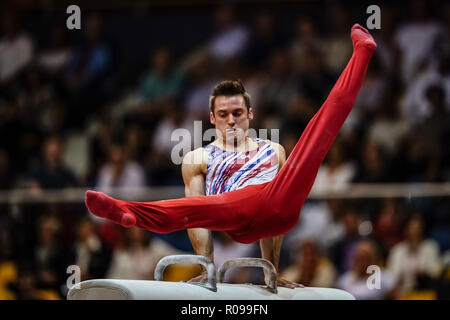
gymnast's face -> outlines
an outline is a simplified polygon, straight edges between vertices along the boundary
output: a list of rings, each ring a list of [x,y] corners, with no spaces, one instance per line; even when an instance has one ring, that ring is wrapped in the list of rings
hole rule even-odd
[[[213,112],[210,113],[210,122],[215,126],[218,137],[218,139],[222,139],[223,142],[227,144],[237,144],[244,140],[247,135],[249,127],[249,123],[253,118],[253,111],[251,107],[247,112],[247,109],[243,95],[234,95],[232,96],[217,96],[215,100]]]

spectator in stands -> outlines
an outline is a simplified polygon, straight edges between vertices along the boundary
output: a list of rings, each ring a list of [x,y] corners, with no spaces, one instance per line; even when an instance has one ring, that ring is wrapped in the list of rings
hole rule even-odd
[[[374,241],[364,240],[357,243],[354,257],[351,262],[352,268],[339,277],[337,281],[337,287],[347,291],[353,295],[357,300],[380,300],[394,298],[392,296],[395,286],[395,279],[388,270],[381,269],[381,261],[377,246]],[[368,267],[373,266],[380,269],[380,273],[375,272]],[[380,277],[378,281],[376,278]],[[374,277],[371,279],[368,277]]]
[[[386,257],[392,247],[404,239],[403,227],[405,223],[406,215],[404,209],[396,199],[384,199],[381,208],[376,217],[374,223],[373,232],[373,236],[381,246],[383,257]]]
[[[35,274],[32,266],[26,263],[21,263],[18,268],[18,272],[17,283],[13,287],[16,300],[58,300],[62,297],[54,290],[43,289],[39,287],[38,281]]]
[[[380,106],[384,103],[393,103],[390,101],[383,101],[384,95],[390,84],[385,73],[383,73],[379,58],[375,56],[368,67],[365,80],[363,83],[354,105],[354,109],[352,111],[350,119],[345,122],[346,128],[350,122],[355,122],[352,124],[353,128],[347,128],[354,131],[359,130],[365,131],[367,126],[366,124],[371,122],[378,115]]]
[[[153,135],[151,146],[147,156],[146,167],[150,181],[156,185],[178,185],[183,184],[182,178],[179,171],[179,166],[172,161],[172,153],[178,150],[190,150],[192,146],[192,141],[183,137],[178,141],[172,141],[172,135],[177,129],[189,127],[189,123],[183,118],[183,112],[174,99],[169,99],[164,105],[164,116],[157,126]]]
[[[108,267],[110,263],[111,255],[110,249],[102,242],[96,233],[96,226],[93,220],[88,217],[82,217],[77,224],[77,239],[74,245],[73,251],[74,257],[74,264],[80,267],[81,271],[81,281],[92,279],[105,278]]]
[[[390,251],[387,262],[387,267],[395,277],[399,286],[399,293],[400,297],[409,292],[416,289],[430,288],[430,280],[437,276],[441,267],[441,262],[439,248],[435,241],[425,238],[425,228],[423,220],[421,216],[416,214],[411,217],[406,226],[405,233],[405,240],[395,245]]]
[[[368,133],[368,139],[367,143],[375,144],[379,145],[382,149],[381,151],[391,158],[396,156],[400,145],[409,133],[411,126],[410,119],[402,116],[401,111],[401,103],[403,95],[403,91],[398,87],[393,88],[389,88],[385,94],[384,98],[377,108],[376,113],[368,124],[367,135]]]
[[[154,270],[159,260],[167,255],[180,254],[180,252],[174,249],[162,240],[153,237],[151,233],[143,229],[134,227],[125,230],[125,234],[123,247],[116,249],[113,254],[113,258],[107,274],[107,278],[124,279],[147,280],[154,280]]]
[[[61,122],[54,116],[56,107],[53,90],[37,68],[30,66],[23,70],[21,74],[20,80],[14,82],[13,88],[7,89],[4,95],[0,93],[0,112],[1,132],[0,134],[3,138],[0,144],[7,148],[11,158],[16,160],[10,164],[12,171],[21,175],[25,174],[24,168],[30,168],[31,165],[35,165],[40,156],[43,136],[58,132],[54,129],[60,129]],[[21,185],[23,176],[19,176],[20,180],[18,181]],[[12,135],[16,139],[9,139]],[[27,155],[25,158],[23,154]]]
[[[212,54],[213,58],[222,61],[239,56],[243,53],[249,38],[249,32],[247,28],[236,21],[234,8],[230,5],[222,5],[214,12],[214,20],[217,30],[210,41],[209,46],[209,52]]]
[[[428,147],[424,139],[423,140],[419,131],[410,131],[404,142],[400,147],[398,155],[399,161],[396,167],[399,171],[398,175],[402,177],[402,181],[409,182],[418,182],[435,181],[438,170],[437,164],[435,160],[436,155],[427,152]]]
[[[346,209],[343,214],[342,220],[345,228],[345,233],[343,237],[332,246],[328,249],[328,255],[332,261],[338,272],[340,274],[347,271],[351,268],[354,255],[357,244],[362,238],[359,232],[359,228],[362,220],[359,213],[353,205],[349,205]]]
[[[348,9],[341,6],[333,6],[329,12],[331,25],[329,29],[330,34],[325,41],[326,51],[326,55],[325,60],[329,70],[335,74],[339,74],[351,56],[352,52],[352,46],[346,39],[349,27],[350,27],[350,15]]]
[[[296,59],[301,60],[298,62],[299,68],[295,80],[296,85],[299,95],[311,103],[316,108],[327,95],[331,89],[335,81],[334,75],[328,71],[324,64],[322,52],[319,48],[313,47],[312,46],[303,49],[303,56]]]
[[[159,123],[155,130],[153,137],[152,146],[153,144],[153,150],[164,155],[164,157],[169,158],[171,154],[173,149],[178,143],[178,141],[172,141],[171,137],[174,130],[181,128],[187,125],[183,118],[183,112],[174,99],[170,99],[165,103],[164,108],[164,117]],[[189,141],[187,147],[190,148],[191,146],[191,141]]]
[[[286,235],[286,241],[290,251],[294,251],[298,248],[298,243],[309,240],[314,242],[323,249],[327,250],[335,244],[335,243],[343,238],[345,230],[341,217],[342,215],[342,201],[335,199],[330,199],[326,201],[308,201],[303,207],[301,213],[301,218],[298,223],[297,226]]]
[[[60,129],[58,123],[51,123],[54,122],[58,122],[54,115],[57,104],[55,93],[53,88],[38,68],[34,67],[30,67],[25,70],[22,85],[21,93],[19,95],[21,114],[21,123],[25,128],[25,130],[33,130],[47,134],[54,132],[53,129]]]
[[[291,62],[284,65],[285,69],[295,71],[291,78],[287,79],[286,83],[280,83],[279,86],[285,86],[282,92],[284,100],[279,101],[281,105],[275,105],[280,111],[284,118],[283,127],[287,127],[291,130],[299,130],[299,128],[304,128],[317,111],[318,107],[331,89],[335,81],[334,76],[325,65],[322,52],[319,47],[312,46],[303,48],[302,57],[297,57]],[[269,87],[272,86],[272,78],[269,78]],[[298,68],[292,68],[293,62]]]
[[[92,14],[85,18],[86,22],[82,29],[85,37],[81,46],[71,50],[70,56],[64,76],[69,100],[69,106],[67,119],[68,121],[67,126],[71,128],[79,129],[84,127],[86,119],[103,104],[107,94],[111,95],[112,91],[107,80],[110,75],[112,59],[112,53],[109,46],[102,37],[103,29],[103,21],[100,15],[96,14]]]
[[[75,187],[77,184],[77,180],[73,174],[64,164],[62,159],[63,151],[62,139],[57,136],[50,136],[44,141],[43,150],[43,159],[37,166],[31,169],[28,186],[34,190],[49,189],[59,189],[71,187]]]
[[[107,190],[111,188],[129,187],[144,187],[146,184],[145,172],[142,166],[138,163],[129,159],[124,149],[126,147],[115,141],[110,147],[109,152],[109,161],[103,165],[99,172],[96,185],[97,188],[103,190]]]
[[[351,162],[346,160],[344,146],[341,141],[337,140],[332,147],[327,155],[324,163],[319,169],[312,191],[317,192],[328,190],[337,191],[342,190],[351,182],[354,177],[356,169],[355,165]]]
[[[5,10],[2,15],[2,37],[0,40],[0,87],[11,83],[31,61],[33,57],[33,43],[29,36],[21,30],[21,26],[17,14],[13,12]]]
[[[137,92],[139,98],[146,103],[155,103],[160,102],[165,99],[173,97],[178,94],[181,86],[182,76],[181,72],[173,69],[172,53],[168,47],[158,47],[152,54],[150,60],[151,69],[145,74],[139,85]]]
[[[137,121],[131,121],[126,124],[124,141],[124,151],[127,156],[130,160],[135,161],[140,163],[143,160],[148,149],[146,146],[146,136],[145,134],[146,132]]]
[[[441,85],[432,85],[427,88],[426,92],[426,96],[430,106],[430,115],[417,129],[422,133],[422,137],[428,145],[433,144],[442,146],[446,143],[445,138],[449,136],[450,114],[450,110],[447,110],[445,106],[445,92]],[[436,150],[435,147],[430,149],[430,152],[437,152],[440,150]]]
[[[209,123],[208,105],[209,97],[216,82],[215,79],[215,75],[213,67],[213,62],[209,56],[204,56],[194,63],[187,76],[186,90],[185,91],[183,106],[185,110],[185,117],[187,121],[202,120],[207,120]],[[193,123],[190,123],[190,127],[186,128],[191,132],[191,136],[193,136]]]
[[[315,241],[309,240],[305,240],[298,245],[295,252],[295,263],[283,271],[282,277],[288,280],[310,287],[333,287],[337,276],[336,270],[331,262],[322,254],[320,246]]]
[[[253,18],[253,22],[251,32],[249,38],[242,60],[246,67],[257,68],[265,67],[263,65],[268,58],[270,53],[277,47],[284,45],[285,38],[278,31],[276,18],[271,10],[265,9],[260,9]]]
[[[431,5],[429,1],[423,0],[414,0],[409,7],[411,11],[411,20],[408,20],[407,23],[397,29],[395,35],[395,40],[401,53],[401,71],[402,79],[405,84],[409,84],[417,75],[421,71],[425,68],[433,55],[433,46],[437,38],[442,31],[438,22],[431,17]]]
[[[395,39],[396,24],[399,19],[397,10],[395,7],[387,5],[381,5],[380,8],[382,13],[381,18],[381,22],[382,28],[376,33],[374,33],[374,37],[377,43],[377,49],[373,56],[379,59],[382,72],[392,77],[397,77],[400,72],[400,65],[399,61],[400,57],[400,51],[396,42]]]
[[[51,31],[51,35],[49,41],[46,46],[39,54],[37,58],[37,63],[39,67],[43,70],[45,74],[51,78],[56,78],[60,76],[69,60],[70,54],[70,50],[67,42],[66,31],[65,26],[59,25],[55,25]]]
[[[362,158],[356,171],[355,175],[352,180],[359,183],[377,183],[388,182],[392,177],[390,174],[391,170],[390,170],[388,158],[382,148],[376,143],[372,142],[368,142],[364,144]]]
[[[425,177],[426,181],[440,181],[445,180],[444,172],[446,164],[444,160],[448,158],[449,153],[446,147],[446,145],[450,136],[450,109],[446,110],[444,101],[445,97],[444,91],[440,85],[428,87],[426,92],[427,98],[430,103],[431,113],[429,117],[422,123],[414,128],[416,130],[421,133],[420,138],[423,142],[426,149],[426,153],[430,155],[430,166],[429,166]]]
[[[73,50],[71,52],[66,76],[69,89],[78,90],[86,87],[94,83],[106,72],[111,62],[111,52],[108,46],[103,42],[102,35],[103,22],[100,15],[93,14],[86,18],[86,24],[83,29],[84,30],[85,40],[81,47]]]
[[[89,167],[87,177],[88,185],[92,186],[96,185],[97,176],[99,171],[103,164],[109,160],[109,151],[113,142],[113,137],[115,134],[115,125],[111,114],[111,110],[104,108],[100,114],[96,119],[92,127],[92,132],[89,143]]]
[[[300,72],[305,65],[304,60],[306,55],[308,51],[315,50],[319,55],[323,56],[324,44],[322,39],[319,35],[317,31],[317,26],[312,18],[308,16],[299,16],[294,23],[294,38],[290,46],[290,51],[294,69],[295,67],[296,72]]]
[[[59,238],[62,231],[61,226],[61,222],[57,216],[45,214],[39,218],[37,226],[37,237],[36,246],[33,251],[32,264],[34,268],[36,276],[36,286],[40,289],[50,290],[58,294],[61,294],[62,285],[65,285],[67,276],[66,269],[69,264],[70,258],[66,251],[61,246]]]
[[[450,53],[447,53],[439,57],[438,61],[422,73],[411,80],[410,84],[406,89],[405,97],[404,97],[402,105],[402,115],[415,124],[420,124],[432,115],[433,111],[433,106],[428,93],[428,89],[432,87],[440,87],[442,91],[442,102],[443,112],[450,112]]]
[[[295,84],[292,80],[293,73],[290,67],[290,57],[287,50],[281,47],[277,47],[270,54],[267,63],[267,74],[262,85],[261,90],[260,100],[258,108],[258,113],[260,117],[264,117],[267,123],[260,124],[265,128],[269,127],[274,128],[281,128],[280,120],[281,121],[285,111],[289,110],[296,92]],[[269,121],[274,124],[270,125]]]

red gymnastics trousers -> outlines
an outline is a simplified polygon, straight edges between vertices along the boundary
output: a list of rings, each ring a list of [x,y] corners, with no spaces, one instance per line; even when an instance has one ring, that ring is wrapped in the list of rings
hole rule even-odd
[[[258,185],[253,185],[237,190],[216,195],[200,196],[149,202],[133,202],[113,199],[100,192],[87,191],[85,202],[91,214],[108,219],[125,227],[135,226],[158,233],[167,233],[190,228],[202,228],[227,232],[233,240],[242,243],[251,243],[263,238],[285,234],[297,224],[301,209],[311,189],[320,166],[344,122],[351,110],[363,81],[369,61],[377,45],[367,30],[358,25],[353,25],[351,32],[351,37],[353,44],[353,54],[349,62],[323,105],[307,126],[285,164],[272,181]]]

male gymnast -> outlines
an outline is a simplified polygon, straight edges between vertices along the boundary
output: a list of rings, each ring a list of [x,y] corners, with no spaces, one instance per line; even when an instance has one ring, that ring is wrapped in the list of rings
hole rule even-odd
[[[189,170],[183,171],[188,197],[183,198],[148,202],[136,202],[113,199],[100,192],[88,190],[85,197],[86,206],[92,214],[108,219],[125,227],[137,226],[158,233],[167,233],[185,229],[204,229],[227,232],[232,239],[241,243],[252,243],[258,240],[282,236],[297,224],[301,208],[311,189],[320,166],[344,122],[351,110],[362,83],[371,57],[376,48],[376,43],[367,30],[356,23],[351,30],[351,37],[353,45],[353,55],[324,103],[315,116],[310,121],[286,162],[273,179],[267,182],[244,186],[245,182],[232,187],[231,191],[220,193],[226,185],[214,184],[213,178],[210,185],[205,185],[207,189],[216,190],[208,195],[192,195],[190,189]],[[230,99],[237,103],[243,98],[233,95],[224,95],[215,100],[214,109],[223,101],[228,106],[233,105]],[[225,130],[226,136],[243,135],[242,130]],[[267,142],[267,147],[277,148],[273,143]],[[212,147],[219,148],[220,138]],[[282,283],[291,288],[295,283]],[[278,161],[282,151],[278,147]]]
[[[250,104],[250,97],[241,82],[225,80],[216,85],[210,98],[210,122],[215,126],[217,139],[207,146],[198,148],[188,153],[183,159],[182,170],[186,196],[211,195],[241,189],[247,186],[265,183],[271,181],[286,161],[285,151],[282,146],[269,140],[251,139],[248,135],[249,124],[253,117],[253,110]],[[205,256],[214,262],[212,231],[202,228],[187,229],[195,254]],[[260,239],[261,255],[272,263],[278,271],[278,266],[283,235]],[[205,269],[201,275],[190,280],[190,282],[207,282],[208,276]],[[293,288],[297,285],[278,276],[278,285]]]

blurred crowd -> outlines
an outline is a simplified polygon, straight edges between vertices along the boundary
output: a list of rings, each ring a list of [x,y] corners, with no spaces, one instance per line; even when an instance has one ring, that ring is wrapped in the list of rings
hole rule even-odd
[[[143,29],[149,16],[128,12],[128,17],[102,12],[83,13],[81,31],[66,30],[65,15],[45,13],[38,15],[6,8],[2,10],[0,41],[0,191],[28,188],[36,192],[74,187],[106,189],[113,187],[182,186],[181,167],[171,160],[173,149],[180,141],[171,141],[172,131],[184,127],[194,136],[194,120],[201,121],[203,130],[210,129],[208,103],[212,87],[221,79],[241,79],[251,95],[255,118],[250,125],[256,129],[280,129],[279,140],[289,154],[310,119],[320,107],[352,53],[349,31],[354,23],[366,24],[365,6],[320,3],[296,7],[253,8],[225,5],[188,11],[193,24],[175,9],[165,8],[165,21],[156,29]],[[370,30],[378,45],[352,112],[319,171],[313,189],[329,188],[338,190],[352,183],[370,183],[449,182],[450,176],[450,120],[450,4],[438,1],[417,0],[394,5],[387,2],[381,5],[381,30]],[[308,201],[303,208],[298,225],[285,236],[279,268],[284,277],[308,286],[336,287],[349,291],[358,299],[424,299],[450,298],[450,197],[379,199]],[[82,280],[97,278],[153,279],[154,265],[166,254],[193,253],[185,231],[160,236],[137,228],[124,229],[88,215],[83,203],[48,203],[36,204],[0,202],[0,299],[62,299],[67,295],[67,265],[79,265]],[[215,232],[215,260],[217,267],[229,258],[260,255],[257,243],[246,245],[234,243],[226,234]],[[244,269],[229,274],[228,282],[263,282],[262,272]],[[169,267],[165,279],[186,280],[200,272],[196,266]],[[369,265],[381,267],[380,289],[368,289]]]

